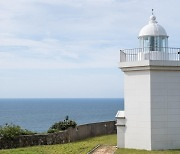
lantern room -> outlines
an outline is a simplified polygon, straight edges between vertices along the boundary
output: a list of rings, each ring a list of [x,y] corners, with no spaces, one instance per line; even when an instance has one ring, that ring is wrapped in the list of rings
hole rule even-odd
[[[164,28],[160,25],[158,23],[156,20],[156,18],[152,11],[152,15],[150,17],[149,23],[141,29],[138,37],[140,44],[140,48],[143,48],[145,52],[146,51],[167,51],[168,43],[168,36]]]

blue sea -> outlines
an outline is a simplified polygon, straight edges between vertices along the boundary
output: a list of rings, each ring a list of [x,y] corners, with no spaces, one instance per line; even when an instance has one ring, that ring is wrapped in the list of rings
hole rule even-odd
[[[112,120],[115,120],[115,116],[118,110],[124,110],[124,103],[123,105],[124,100],[119,98],[106,98],[102,99],[100,98],[96,99],[90,98],[83,98],[79,99],[79,98],[72,99],[66,98],[68,99],[57,98],[59,99],[0,99],[0,125],[4,125],[6,123],[11,123],[19,125],[23,128],[33,131],[39,132],[43,132],[47,131],[50,126],[54,123],[59,121],[64,120],[65,116],[69,115],[69,118],[76,121],[78,125],[83,124],[97,122]]]

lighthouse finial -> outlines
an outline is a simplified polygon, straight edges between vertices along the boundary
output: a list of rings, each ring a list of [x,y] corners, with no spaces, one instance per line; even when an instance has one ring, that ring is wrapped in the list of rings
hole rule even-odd
[[[154,15],[153,11],[155,10],[153,8],[152,10],[152,15]]]
[[[151,14],[149,23],[157,23],[156,18],[156,16],[155,16],[153,11],[155,10],[153,8],[152,10],[152,16]]]

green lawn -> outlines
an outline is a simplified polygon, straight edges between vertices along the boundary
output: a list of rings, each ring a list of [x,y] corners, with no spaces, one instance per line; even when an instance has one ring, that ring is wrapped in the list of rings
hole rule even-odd
[[[81,141],[65,144],[54,145],[42,146],[36,146],[32,147],[22,148],[7,150],[0,150],[0,154],[85,154],[99,144],[110,145],[116,145],[116,135],[108,135],[106,136],[96,137],[88,139]],[[180,154],[180,150],[158,151],[148,151],[142,150],[124,149],[118,149],[115,154]]]
[[[115,154],[180,154],[180,150],[173,150],[159,151],[151,151],[141,150],[127,149],[118,149]]]
[[[0,150],[0,154],[85,154],[91,150],[92,149],[99,144],[105,144],[112,145],[116,145],[116,135],[106,135],[108,136],[104,136],[87,139],[82,141],[74,142],[66,144],[53,145],[41,146],[36,146],[32,147],[22,148],[7,150]]]

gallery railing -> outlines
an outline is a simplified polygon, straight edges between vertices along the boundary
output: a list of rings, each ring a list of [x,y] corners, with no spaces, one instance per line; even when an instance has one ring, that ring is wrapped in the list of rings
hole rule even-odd
[[[163,60],[176,61],[180,61],[180,48],[159,48],[155,47],[157,48],[140,48],[128,49],[120,50],[120,62],[128,62],[133,61],[150,60]]]

